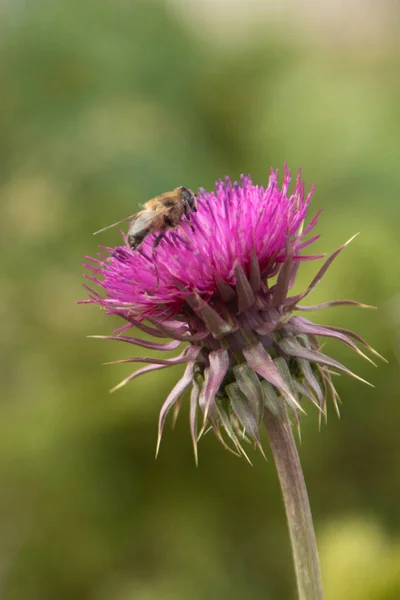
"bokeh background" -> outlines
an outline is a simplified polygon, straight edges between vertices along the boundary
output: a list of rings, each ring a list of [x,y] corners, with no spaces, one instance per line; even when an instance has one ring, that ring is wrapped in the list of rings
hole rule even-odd
[[[169,1],[100,0],[3,0],[0,4],[0,312],[1,316],[0,495],[0,598],[7,600],[287,600],[296,598],[290,551],[278,481],[265,437],[268,464],[254,452],[254,467],[226,453],[211,435],[200,443],[200,468],[194,467],[185,409],[172,433],[168,426],[158,461],[154,461],[157,410],[179,373],[179,367],[137,381],[110,396],[108,390],[130,372],[126,365],[102,366],[103,362],[126,356],[133,349],[84,337],[89,334],[108,334],[120,323],[91,306],[76,305],[86,294],[83,285],[83,255],[96,255],[98,244],[119,244],[118,227],[94,238],[92,232],[135,211],[147,198],[178,185],[210,188],[218,177],[251,172],[255,181],[266,183],[270,166],[302,167],[307,186],[317,183],[312,209],[323,208],[316,250],[330,253],[355,232],[362,233],[335,263],[313,296],[314,302],[347,297],[378,306],[380,311],[335,308],[314,318],[358,331],[390,361],[375,368],[332,341],[327,350],[376,386],[372,389],[343,376],[336,383],[343,401],[341,421],[330,409],[329,422],[319,433],[314,409],[303,421],[301,455],[316,524],[327,600],[398,600],[400,596],[400,446],[399,442],[400,270],[400,86],[399,3],[394,0],[331,2],[184,0]],[[303,265],[299,286],[307,284],[318,266]]]

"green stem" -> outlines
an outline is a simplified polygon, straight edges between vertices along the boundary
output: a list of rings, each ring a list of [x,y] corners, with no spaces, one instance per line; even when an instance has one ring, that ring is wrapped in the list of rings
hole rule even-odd
[[[290,536],[295,569],[299,600],[323,600],[323,589],[317,548],[311,512],[306,486],[290,422],[286,412],[283,420],[276,417],[269,411],[265,409],[264,420],[281,486]]]

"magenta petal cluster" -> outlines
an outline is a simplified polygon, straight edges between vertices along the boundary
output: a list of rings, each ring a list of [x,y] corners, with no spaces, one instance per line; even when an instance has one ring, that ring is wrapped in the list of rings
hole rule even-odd
[[[159,319],[172,317],[180,312],[187,302],[187,298],[196,293],[207,303],[218,291],[219,281],[235,287],[237,278],[235,272],[239,265],[246,274],[250,274],[253,262],[257,261],[259,270],[268,277],[275,275],[286,256],[286,238],[294,236],[293,244],[296,252],[295,261],[314,257],[301,256],[301,250],[314,240],[302,241],[316,223],[315,218],[303,232],[298,231],[305,218],[312,192],[305,198],[301,180],[299,175],[293,193],[288,195],[290,172],[285,170],[283,187],[279,189],[277,172],[272,172],[267,188],[254,185],[249,177],[241,177],[241,186],[228,180],[217,182],[215,191],[208,193],[201,189],[198,195],[198,212],[191,217],[194,232],[185,224],[178,230],[171,230],[153,254],[152,247],[155,235],[148,237],[136,252],[126,246],[109,249],[110,257],[107,262],[98,261],[98,268],[93,268],[94,273],[102,276],[102,280],[94,280],[103,286],[107,294],[103,301],[105,307],[119,312],[136,310],[140,315]]]
[[[126,244],[113,248],[106,248],[107,253],[85,265],[93,274],[87,278],[102,288],[102,293],[91,290],[88,302],[100,305],[110,314],[117,314],[125,320],[125,326],[114,335],[104,337],[162,351],[182,347],[181,353],[173,359],[137,357],[124,361],[148,363],[126,378],[117,388],[143,373],[180,363],[187,364],[184,373],[161,407],[159,422],[159,443],[166,418],[171,408],[178,409],[185,390],[190,387],[190,428],[197,460],[197,443],[203,432],[211,427],[221,443],[236,453],[245,455],[243,439],[250,439],[261,449],[258,428],[265,409],[280,415],[289,408],[298,424],[302,411],[302,399],[307,396],[326,415],[326,397],[331,394],[336,406],[337,395],[330,376],[332,370],[352,374],[345,366],[321,352],[319,337],[335,337],[365,357],[355,342],[372,350],[361,337],[348,330],[318,325],[296,313],[341,304],[361,304],[347,300],[328,302],[313,307],[298,305],[319,282],[333,260],[347,244],[342,246],[328,258],[303,294],[289,296],[301,261],[316,259],[321,255],[308,255],[305,249],[319,236],[309,236],[317,222],[318,214],[306,224],[313,188],[307,196],[299,173],[290,192],[291,173],[285,166],[282,186],[278,182],[278,172],[271,171],[268,187],[254,185],[250,177],[241,176],[241,183],[219,180],[212,192],[200,190],[197,196],[199,209],[191,218],[191,227],[185,222],[167,232],[159,247],[153,248],[155,234],[147,237],[137,250],[133,250]],[[132,328],[157,339],[170,338],[174,341],[161,342],[127,335]]]

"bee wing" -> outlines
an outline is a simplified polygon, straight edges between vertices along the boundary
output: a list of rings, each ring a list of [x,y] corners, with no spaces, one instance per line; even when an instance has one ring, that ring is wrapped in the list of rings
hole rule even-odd
[[[135,215],[133,220],[128,231],[128,235],[134,235],[140,232],[148,230],[151,228],[154,218],[154,211],[146,211],[144,210]]]

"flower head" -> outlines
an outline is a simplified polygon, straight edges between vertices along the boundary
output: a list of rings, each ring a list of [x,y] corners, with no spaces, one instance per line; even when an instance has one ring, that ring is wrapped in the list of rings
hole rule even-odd
[[[153,249],[154,235],[149,235],[136,251],[125,245],[106,249],[108,254],[85,265],[94,273],[89,279],[103,288],[103,294],[91,290],[88,302],[99,304],[110,314],[117,314],[127,322],[114,336],[100,336],[162,351],[185,346],[177,357],[168,359],[134,358],[121,362],[144,362],[148,364],[127,377],[117,388],[144,373],[179,363],[187,364],[184,373],[163,404],[160,412],[157,451],[166,417],[172,408],[179,409],[182,393],[190,387],[190,424],[196,459],[198,439],[211,427],[222,444],[245,456],[242,440],[250,437],[261,450],[258,426],[265,409],[279,416],[289,408],[298,424],[302,411],[302,398],[308,398],[326,415],[326,397],[331,394],[336,407],[338,398],[330,376],[333,370],[356,376],[339,362],[322,353],[318,337],[332,337],[338,339],[366,358],[354,341],[372,350],[365,341],[353,332],[340,328],[317,325],[296,313],[341,304],[364,305],[348,300],[329,302],[315,306],[298,305],[319,282],[331,263],[349,242],[340,247],[327,259],[305,291],[297,295],[289,295],[301,261],[318,259],[321,255],[306,255],[303,250],[320,236],[308,236],[317,223],[318,214],[305,226],[305,221],[313,190],[306,196],[299,172],[293,190],[289,193],[290,171],[285,167],[282,187],[278,183],[278,173],[272,170],[267,188],[253,184],[250,177],[242,177],[240,184],[227,179],[216,183],[215,191],[198,193],[198,212],[191,217],[192,228],[183,221],[178,228],[169,230],[158,247]],[[125,335],[126,331],[135,328],[157,338],[173,338],[171,342],[150,341]]]

